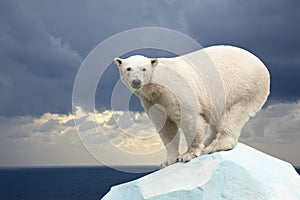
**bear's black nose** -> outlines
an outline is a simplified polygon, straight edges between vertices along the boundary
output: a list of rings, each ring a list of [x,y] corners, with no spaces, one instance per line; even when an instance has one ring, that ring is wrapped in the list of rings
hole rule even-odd
[[[134,79],[136,80],[133,80],[131,84],[134,89],[138,89],[141,85],[141,81],[138,79]]]

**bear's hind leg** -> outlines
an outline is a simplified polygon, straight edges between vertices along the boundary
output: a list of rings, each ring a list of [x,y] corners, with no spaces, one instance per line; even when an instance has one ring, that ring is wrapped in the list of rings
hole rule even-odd
[[[210,133],[208,137],[206,138],[204,143],[205,147],[209,146],[213,141],[216,137],[217,132],[218,132],[215,126],[216,125],[210,125]]]
[[[252,107],[246,104],[237,103],[228,110],[225,113],[221,122],[217,128],[218,133],[216,134],[216,138],[213,140],[211,144],[204,149],[204,154],[214,153],[215,152],[225,150],[230,150],[234,148],[237,144],[242,129],[245,124],[249,119],[251,114],[250,115],[249,109]]]
[[[179,154],[179,139],[178,128],[176,124],[174,122],[167,118],[167,119],[163,127],[159,132],[159,134],[167,151],[167,156],[166,160],[162,163],[161,163],[159,167],[160,169],[168,166],[172,164],[177,162],[177,158]]]
[[[186,122],[182,128],[182,130],[185,136],[185,138],[187,142],[188,148],[186,152],[179,156],[178,157],[178,161],[183,162],[187,162],[196,157],[200,156],[204,147],[203,141],[204,141],[205,122],[203,118],[199,116],[198,118],[198,122],[199,123],[195,124],[192,122]]]

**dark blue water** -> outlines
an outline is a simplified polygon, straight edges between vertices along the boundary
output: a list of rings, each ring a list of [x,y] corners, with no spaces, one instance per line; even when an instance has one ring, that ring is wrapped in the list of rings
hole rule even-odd
[[[0,200],[98,200],[108,192],[111,186],[129,181],[148,174],[146,173],[128,173],[122,172],[106,167],[65,167],[63,168],[12,168],[0,169]],[[147,167],[151,170],[155,170],[155,167]]]
[[[296,167],[298,168],[295,168],[298,174],[300,175],[300,167]]]
[[[122,172],[106,167],[78,167],[68,168],[14,168],[0,169],[0,200],[98,200],[108,192],[111,186],[130,181],[145,175],[148,173],[128,173]],[[151,170],[155,170],[155,167],[146,167]],[[296,170],[300,175],[300,167]]]

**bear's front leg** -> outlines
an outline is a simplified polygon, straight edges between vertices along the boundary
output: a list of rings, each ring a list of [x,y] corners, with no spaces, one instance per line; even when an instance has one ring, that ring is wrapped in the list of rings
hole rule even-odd
[[[165,147],[167,152],[167,156],[166,160],[162,163],[161,163],[159,167],[163,168],[177,162],[177,158],[179,154],[179,140],[178,127],[174,121],[170,119],[164,107],[159,104],[156,104],[152,105],[146,101],[143,101],[143,106],[145,109],[150,119],[154,125],[160,136]]]
[[[172,164],[177,162],[177,158],[179,154],[179,139],[178,128],[176,124],[174,122],[167,118],[163,127],[159,132],[159,134],[162,140],[167,152],[167,156],[166,160],[162,163],[159,165],[160,169],[168,166]]]
[[[200,116],[199,115],[196,119],[192,119],[184,121],[181,127],[186,139],[188,147],[187,151],[178,157],[178,161],[183,162],[187,162],[194,158],[199,156],[201,155],[204,148],[204,142],[205,120]]]

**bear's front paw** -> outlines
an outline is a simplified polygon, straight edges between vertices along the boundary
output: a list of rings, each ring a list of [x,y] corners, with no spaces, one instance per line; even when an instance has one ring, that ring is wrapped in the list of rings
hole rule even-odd
[[[177,157],[177,160],[180,162],[187,162],[193,159],[194,158],[199,157],[201,155],[202,151],[203,148],[199,148],[197,149],[189,150],[189,151]]]
[[[191,160],[196,157],[198,157],[193,153],[187,152],[183,154],[179,156],[178,156],[177,160],[180,162],[187,162]]]
[[[178,162],[177,159],[177,157],[173,158],[170,158],[165,161],[159,165],[160,170],[161,169],[173,164],[177,162]]]
[[[178,156],[177,160],[180,162],[187,162],[196,157],[195,155],[189,152],[187,152],[183,154],[179,156]]]

